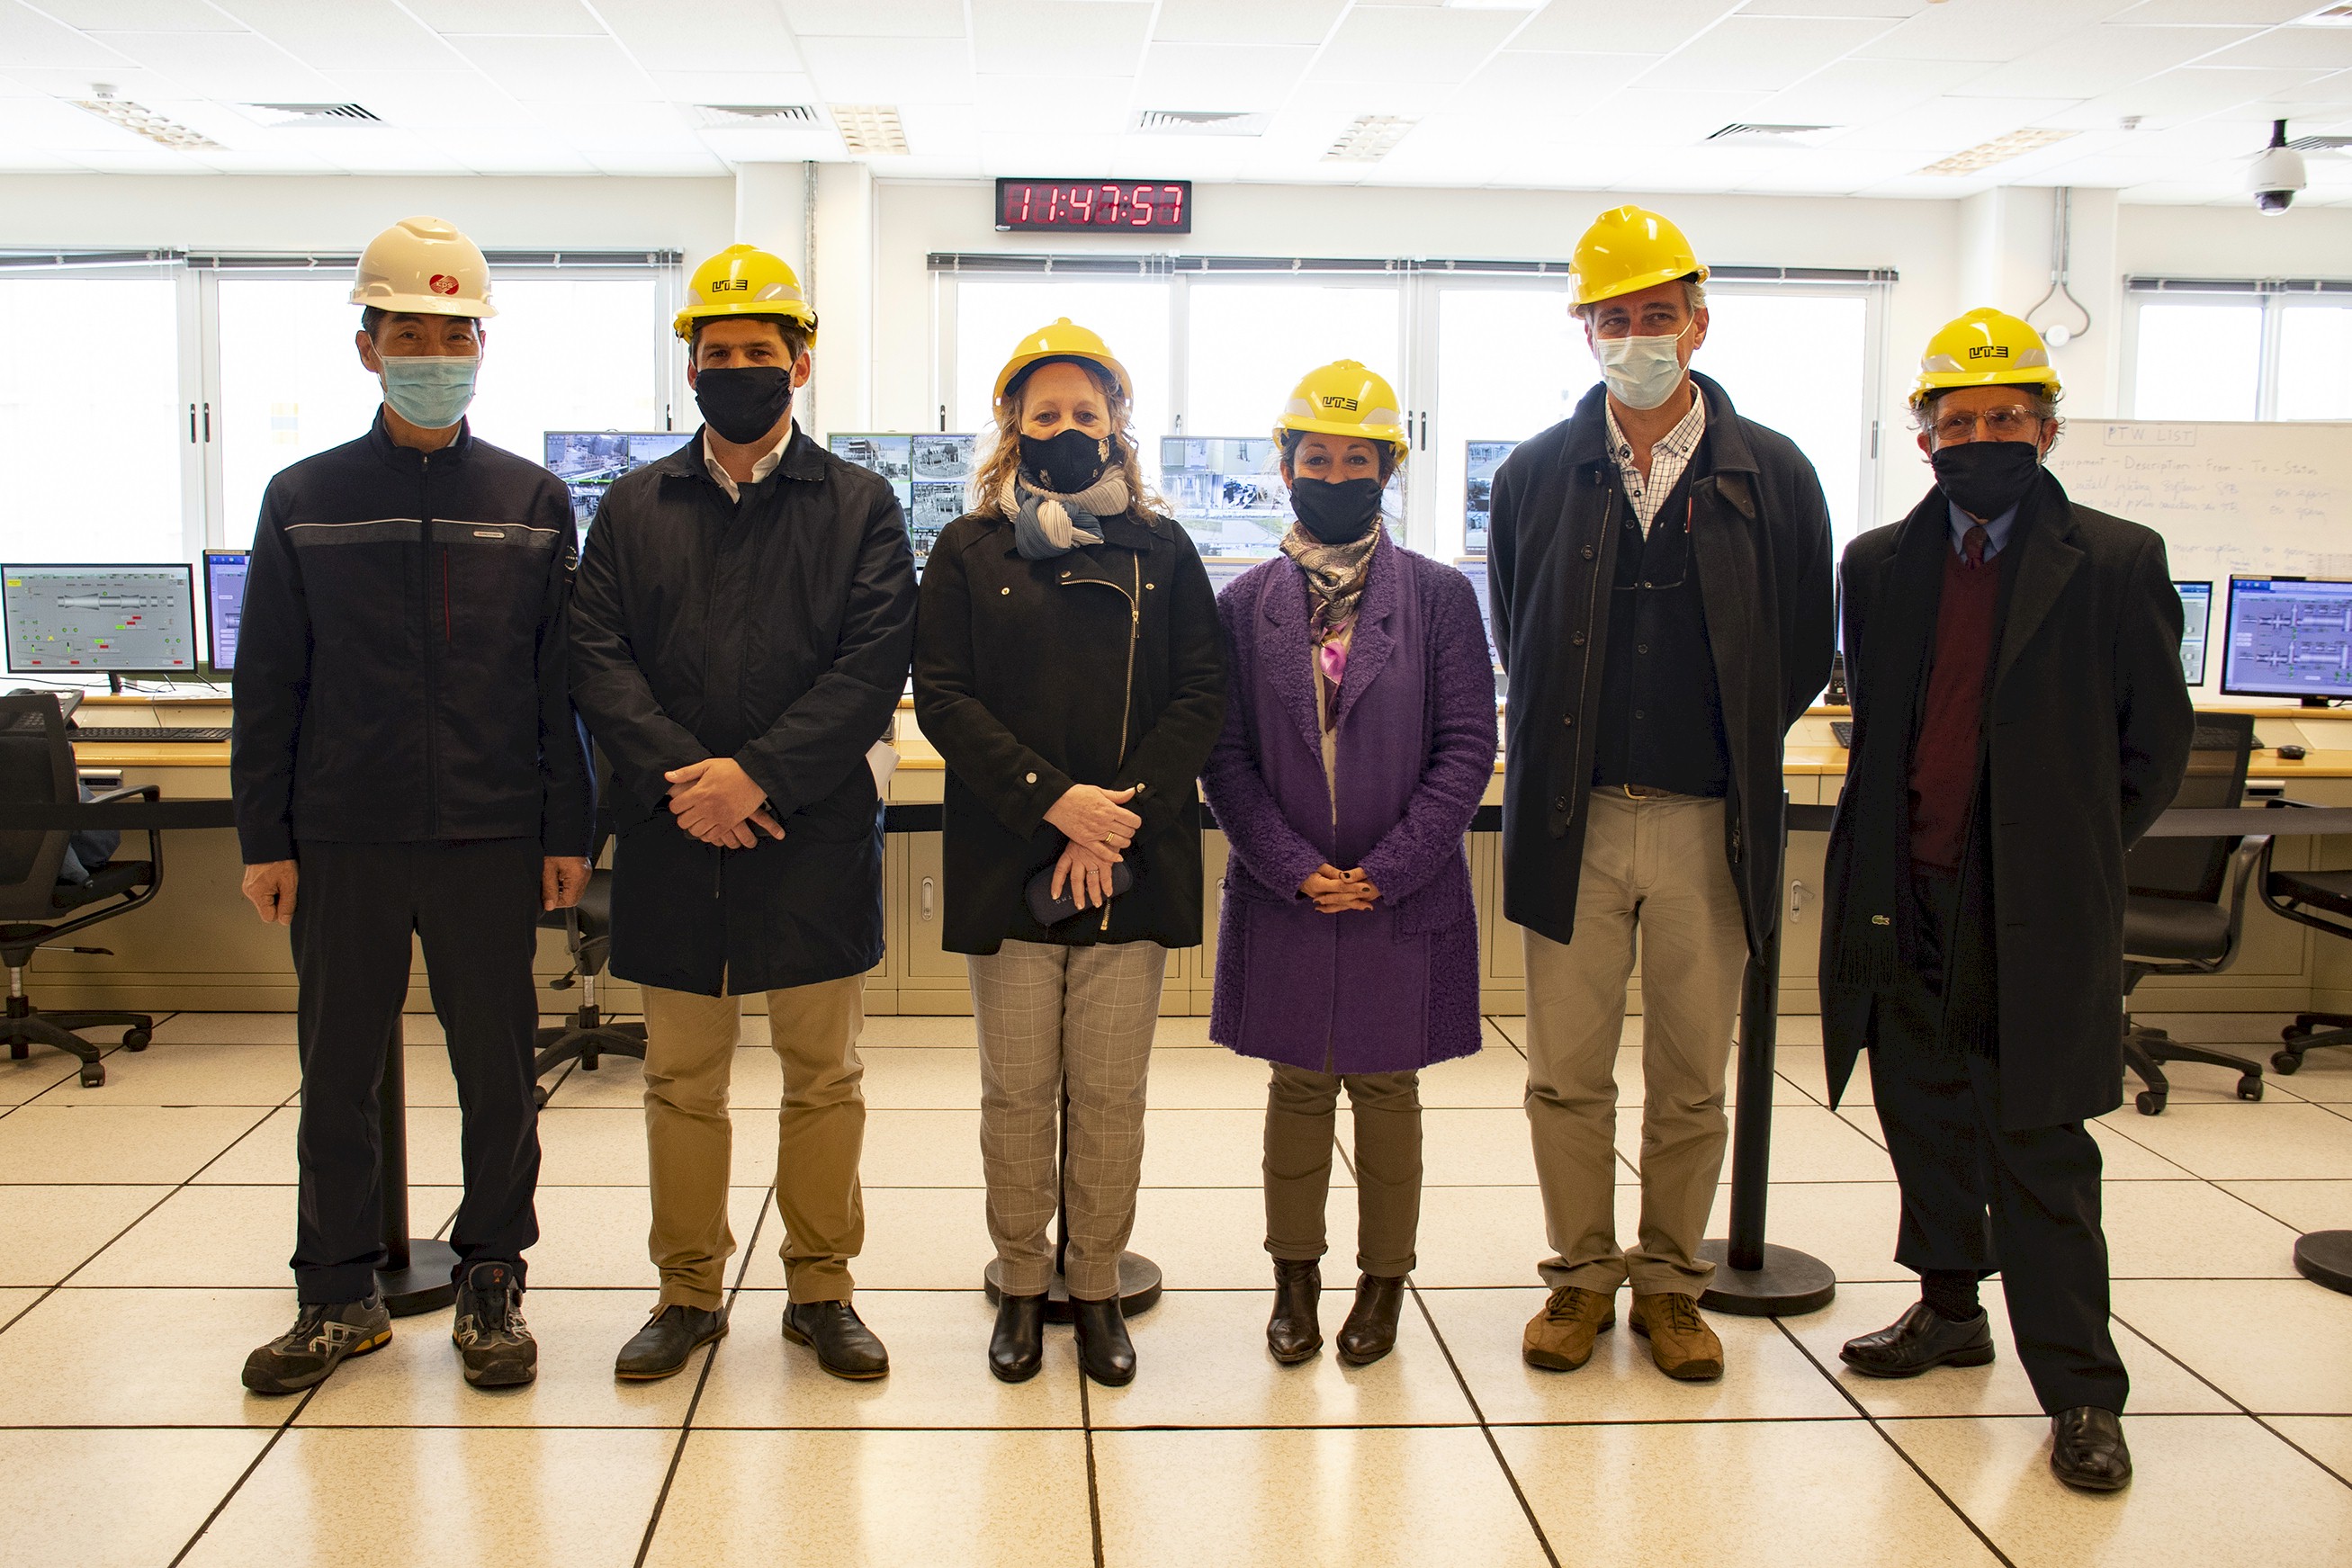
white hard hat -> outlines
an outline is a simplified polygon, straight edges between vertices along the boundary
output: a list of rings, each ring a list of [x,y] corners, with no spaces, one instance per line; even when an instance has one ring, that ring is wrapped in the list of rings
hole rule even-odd
[[[493,317],[488,264],[480,249],[452,225],[429,215],[405,218],[372,239],[359,260],[350,303],[390,311],[483,319]]]

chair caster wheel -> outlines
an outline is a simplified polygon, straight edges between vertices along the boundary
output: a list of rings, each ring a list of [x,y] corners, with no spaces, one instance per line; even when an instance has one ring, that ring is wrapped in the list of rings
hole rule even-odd
[[[2250,1102],[2260,1102],[2263,1094],[2263,1082],[2258,1074],[2247,1074],[2242,1076],[2237,1082],[2235,1093],[2239,1099]]]
[[[2271,1067],[2281,1075],[2294,1075],[2304,1062],[2300,1054],[2291,1051],[2283,1050],[2273,1053],[2271,1059]]]
[[[80,1087],[92,1088],[102,1086],[106,1080],[106,1073],[102,1063],[87,1063],[80,1068],[79,1076]]]
[[[533,1092],[534,1103],[537,1108],[543,1109],[548,1103],[550,1096],[548,1089],[542,1085],[534,1085]]]
[[[2136,1108],[2140,1114],[2152,1116],[2161,1113],[2166,1104],[2166,1098],[2150,1092],[2142,1092],[2137,1094],[2135,1101]]]
[[[152,1042],[152,1032],[142,1029],[132,1029],[124,1033],[121,1042],[124,1047],[134,1053],[144,1051]]]

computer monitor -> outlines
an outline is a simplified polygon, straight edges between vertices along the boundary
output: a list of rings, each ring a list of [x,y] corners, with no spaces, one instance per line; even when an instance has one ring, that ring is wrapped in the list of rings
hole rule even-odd
[[[103,674],[118,688],[124,674],[188,676],[196,674],[200,664],[191,565],[184,563],[0,565],[0,618],[5,618],[7,669],[11,674],[75,678]]]
[[[1473,440],[1465,443],[1465,483],[1464,521],[1464,549],[1468,555],[1482,556],[1487,552],[1493,476],[1518,443],[1513,440]]]
[[[967,487],[975,467],[976,436],[969,433],[850,433],[830,435],[827,446],[835,457],[875,473],[889,481],[904,514],[919,572],[940,532],[967,510]]]
[[[2352,580],[2249,575],[2230,580],[2221,687],[2225,695],[2299,697],[2308,706],[2325,706],[2327,700],[2352,697]]]
[[[2181,600],[2184,616],[2181,657],[2185,683],[2190,686],[2202,686],[2205,681],[2205,661],[2213,584],[2210,581],[2176,580],[2173,584]]]
[[[249,550],[207,549],[203,559],[206,636],[212,669],[226,674],[234,669]]]
[[[576,527],[584,533],[611,482],[636,468],[668,455],[693,439],[693,432],[550,431],[543,433],[546,466],[566,484]]]
[[[1270,437],[1183,436],[1161,437],[1160,489],[1203,557],[1265,559],[1276,555],[1294,519],[1288,491],[1281,477],[1278,443]],[[1403,517],[1404,467],[1394,468],[1382,504],[1392,520]]]

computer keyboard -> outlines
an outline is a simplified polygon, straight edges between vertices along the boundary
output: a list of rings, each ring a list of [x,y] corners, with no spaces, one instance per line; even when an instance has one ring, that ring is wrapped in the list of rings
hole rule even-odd
[[[195,744],[226,742],[232,737],[229,727],[168,727],[147,726],[79,726],[69,730],[69,738],[78,741],[113,743]]]
[[[1832,720],[1830,726],[1834,740],[1842,748],[1852,749],[1853,727],[1852,720]]]

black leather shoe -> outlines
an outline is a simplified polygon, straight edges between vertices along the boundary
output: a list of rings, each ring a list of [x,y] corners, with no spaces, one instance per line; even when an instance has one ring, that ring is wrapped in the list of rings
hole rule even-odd
[[[1953,1322],[1923,1301],[1915,1303],[1890,1327],[1847,1342],[1841,1351],[1841,1361],[1859,1373],[1879,1378],[1909,1378],[1938,1366],[1979,1366],[1991,1364],[1996,1355],[1988,1315],[1980,1310],[1975,1319]]]
[[[2068,1486],[2084,1491],[2112,1492],[2125,1489],[2132,1480],[2132,1462],[2117,1413],[2087,1405],[2061,1411],[2051,1418],[2053,1443],[2050,1464],[2056,1476]]]
[[[888,1375],[888,1354],[879,1340],[865,1326],[850,1302],[827,1301],[791,1304],[782,1314],[782,1334],[790,1343],[812,1346],[823,1371],[846,1380],[875,1380]]]
[[[625,1343],[615,1363],[615,1376],[621,1380],[649,1381],[669,1377],[682,1369],[694,1350],[724,1336],[728,1327],[725,1311],[706,1311],[679,1303],[657,1309],[653,1317]]]
[[[1073,1297],[1074,1324],[1081,1367],[1087,1376],[1108,1386],[1122,1386],[1133,1381],[1137,1364],[1133,1346],[1126,1328],[1121,1303],[1118,1297],[1091,1301]]]
[[[1321,1282],[1318,1260],[1298,1261],[1278,1259],[1274,1260],[1276,1300],[1266,1331],[1267,1348],[1280,1364],[1298,1364],[1317,1355],[1322,1345],[1318,1313]]]
[[[1355,1302],[1336,1340],[1340,1361],[1350,1366],[1366,1366],[1386,1356],[1394,1347],[1406,1282],[1403,1277],[1382,1277],[1367,1274],[1360,1277]]]
[[[1002,1294],[989,1349],[989,1367],[998,1380],[1010,1384],[1024,1383],[1035,1375],[1042,1367],[1044,1319],[1047,1295],[1041,1293],[1031,1295]]]

